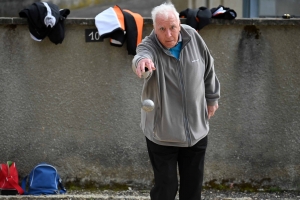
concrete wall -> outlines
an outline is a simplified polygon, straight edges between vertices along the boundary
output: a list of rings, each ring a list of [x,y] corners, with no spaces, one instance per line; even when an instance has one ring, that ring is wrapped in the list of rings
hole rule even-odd
[[[152,171],[145,144],[145,139],[139,127],[140,113],[140,97],[143,81],[135,76],[131,69],[132,56],[127,55],[126,44],[122,48],[110,46],[108,39],[101,42],[85,42],[85,29],[95,29],[94,19],[66,19],[65,38],[62,44],[55,45],[47,38],[41,42],[31,40],[25,19],[15,18],[0,18],[0,137],[0,162],[15,161],[21,178],[28,174],[35,165],[41,162],[46,162],[56,166],[66,185],[96,186],[149,188],[152,183]],[[200,32],[215,59],[215,67],[221,86],[220,108],[210,122],[211,128],[206,160],[204,185],[207,187],[222,188],[260,189],[269,187],[292,190],[300,190],[300,123],[300,96],[299,67],[300,59],[299,20],[266,20],[238,20],[230,21],[214,20]],[[145,18],[144,37],[152,30],[151,20]]]
[[[88,7],[92,7],[99,4],[104,4],[104,5],[108,3],[117,3],[125,1],[126,0],[71,0],[73,1],[67,0],[50,0],[47,2],[51,2],[57,5],[61,8],[67,8],[72,10],[73,9],[78,9]]]
[[[38,0],[21,0],[23,1],[15,0],[1,0],[0,3],[0,17],[19,17],[19,12],[27,6],[35,2],[40,1]]]

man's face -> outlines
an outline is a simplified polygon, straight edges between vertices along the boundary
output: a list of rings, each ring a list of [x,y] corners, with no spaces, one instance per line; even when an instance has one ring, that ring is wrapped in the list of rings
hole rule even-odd
[[[180,23],[173,13],[170,13],[167,20],[163,15],[158,14],[156,18],[156,22],[154,28],[154,30],[156,34],[158,39],[164,47],[168,48],[172,48],[173,47],[177,44],[180,30]]]

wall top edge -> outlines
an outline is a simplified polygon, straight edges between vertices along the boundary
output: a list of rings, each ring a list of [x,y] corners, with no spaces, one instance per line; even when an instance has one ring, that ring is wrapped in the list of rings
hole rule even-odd
[[[217,19],[210,19],[211,24],[218,25],[300,25],[300,18],[283,19],[277,18],[242,18],[238,19],[231,20]],[[68,25],[95,25],[95,19],[93,18],[69,18],[65,20],[65,24]],[[27,20],[23,18],[13,17],[0,17],[0,25],[18,25],[27,24]],[[149,18],[144,18],[144,25],[152,25],[152,20],[149,16]],[[186,23],[186,19],[181,19],[181,23],[185,24]]]

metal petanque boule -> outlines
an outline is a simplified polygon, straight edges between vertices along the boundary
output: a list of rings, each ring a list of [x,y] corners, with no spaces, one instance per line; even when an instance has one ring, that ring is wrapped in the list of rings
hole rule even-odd
[[[145,99],[142,104],[142,109],[147,112],[149,112],[153,110],[155,105],[154,106],[154,102],[153,101],[149,99]]]

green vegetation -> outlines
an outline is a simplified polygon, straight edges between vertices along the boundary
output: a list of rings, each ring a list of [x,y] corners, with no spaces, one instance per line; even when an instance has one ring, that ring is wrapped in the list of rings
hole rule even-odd
[[[285,191],[277,186],[271,185],[271,178],[266,178],[258,181],[250,179],[249,182],[241,181],[237,181],[234,179],[226,179],[219,181],[215,179],[205,183],[202,189],[211,190],[209,189],[223,191],[230,190],[240,192],[263,192],[280,193]],[[123,184],[112,182],[106,185],[100,185],[92,181],[82,183],[78,178],[74,181],[65,183],[66,189],[71,191],[80,190],[94,191],[98,190],[102,191],[104,190],[121,191],[128,190],[131,184]],[[146,188],[136,188],[142,190]]]
[[[215,179],[205,183],[203,188],[206,189],[225,190],[229,190],[247,192],[258,192],[262,191],[267,192],[282,192],[283,190],[276,186],[272,185],[270,185],[271,179],[269,178],[265,178],[261,180],[258,180],[260,181],[250,179],[249,182],[241,181],[238,182],[234,180],[236,179],[225,179],[220,182]]]
[[[76,179],[76,180],[72,182],[68,182],[64,183],[65,186],[67,190],[86,190],[91,191],[102,190],[106,190],[121,191],[128,190],[128,187],[131,187],[126,184],[115,183],[113,182],[109,184],[105,185],[99,185],[92,181],[81,183],[80,184],[80,180]]]

